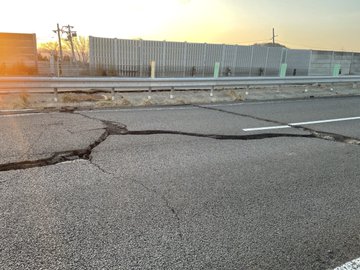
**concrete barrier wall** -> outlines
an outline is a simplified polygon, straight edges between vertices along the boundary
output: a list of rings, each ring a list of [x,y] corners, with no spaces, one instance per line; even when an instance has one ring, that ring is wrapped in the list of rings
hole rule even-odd
[[[255,46],[247,46],[216,44],[156,41],[115,39],[90,37],[90,72],[94,75],[105,75],[131,77],[150,77],[150,61],[156,61],[155,77],[213,77],[215,63],[220,63],[219,76],[278,76],[281,64],[286,63],[287,67],[286,76],[328,75],[332,75],[335,65],[341,64],[341,75],[359,74],[360,64],[359,54],[343,52],[298,50],[275,47]]]

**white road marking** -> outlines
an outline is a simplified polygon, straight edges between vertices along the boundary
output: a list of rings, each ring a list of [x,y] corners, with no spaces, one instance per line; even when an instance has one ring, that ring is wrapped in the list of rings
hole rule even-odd
[[[266,101],[249,101],[238,103],[228,103],[220,104],[222,103],[216,104],[205,104],[200,106],[209,107],[225,107],[240,106],[251,105],[266,104],[270,104],[289,103],[308,102],[312,102],[312,100],[280,100],[268,101],[264,100]]]
[[[356,117],[354,117],[342,118],[334,119],[320,120],[304,122],[290,123],[288,125],[274,126],[263,127],[253,128],[248,128],[242,130],[248,132],[251,131],[259,131],[263,130],[280,129],[290,128],[294,126],[319,124],[324,123],[338,122],[356,120],[360,120],[360,116]]]
[[[19,110],[13,109],[3,109],[5,110],[0,110],[1,113],[14,112],[23,112],[30,111],[34,111],[34,109],[23,109]]]
[[[360,268],[360,258],[358,258],[354,260],[346,263],[343,265],[335,268],[334,270],[359,270]]]
[[[21,113],[19,114],[12,114],[4,115],[0,115],[0,118],[4,118],[17,117],[29,116],[36,115],[42,115],[46,113]]]
[[[270,126],[266,127],[252,128],[243,129],[243,131],[247,131],[245,132],[252,131],[260,131],[267,130],[278,129],[282,129],[291,128],[291,126],[287,125],[284,125],[280,126]]]
[[[332,119],[324,120],[312,121],[306,122],[292,123],[288,124],[294,126],[299,125],[309,125],[322,123],[339,122],[343,121],[358,120],[360,119],[360,115],[359,117],[352,117],[344,118]]]

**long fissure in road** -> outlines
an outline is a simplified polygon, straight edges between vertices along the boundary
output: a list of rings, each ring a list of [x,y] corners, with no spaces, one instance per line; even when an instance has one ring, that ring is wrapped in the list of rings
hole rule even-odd
[[[251,140],[260,140],[265,139],[286,137],[291,138],[299,138],[320,139],[356,145],[360,145],[360,140],[355,138],[338,134],[319,131],[298,125],[290,127],[309,132],[310,134],[273,133],[263,133],[244,135],[237,135],[215,134],[201,133],[187,132],[175,130],[164,130],[160,129],[148,130],[129,130],[125,124],[113,121],[108,121],[86,115],[76,112],[71,111],[66,113],[74,113],[90,119],[102,122],[104,125],[103,132],[99,138],[85,148],[53,153],[49,158],[8,163],[0,165],[0,171],[6,171],[48,166],[68,161],[79,159],[91,160],[91,156],[92,150],[107,139],[109,135],[114,135],[119,136],[130,135],[134,136],[139,135],[178,135],[203,138],[208,138],[218,140],[240,140],[244,141]],[[253,119],[277,124],[286,125],[286,123],[258,117],[246,114],[235,113],[220,109],[202,106],[196,106],[200,108],[206,109]]]

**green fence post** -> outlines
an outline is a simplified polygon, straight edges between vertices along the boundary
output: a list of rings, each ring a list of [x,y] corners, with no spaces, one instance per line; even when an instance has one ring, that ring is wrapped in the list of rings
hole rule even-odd
[[[340,75],[341,65],[339,64],[335,64],[333,68],[332,76],[335,77]]]
[[[214,78],[218,78],[219,76],[220,67],[220,63],[218,62],[216,62],[214,68]]]
[[[286,77],[287,65],[288,64],[284,63],[282,65],[281,63],[279,76],[282,78]]]

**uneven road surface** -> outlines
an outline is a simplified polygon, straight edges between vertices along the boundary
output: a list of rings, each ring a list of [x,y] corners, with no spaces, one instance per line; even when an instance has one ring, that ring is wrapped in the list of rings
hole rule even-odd
[[[0,269],[265,269],[360,269],[360,255],[360,98],[340,98],[231,104],[80,111],[57,113],[28,113],[12,115],[0,115]]]

